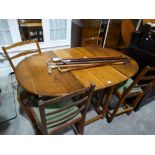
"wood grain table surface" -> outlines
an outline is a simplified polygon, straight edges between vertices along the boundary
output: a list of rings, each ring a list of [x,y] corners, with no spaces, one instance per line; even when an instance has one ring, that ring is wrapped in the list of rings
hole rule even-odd
[[[130,62],[124,65],[114,65],[97,67],[79,70],[72,71],[64,73],[60,73],[57,69],[52,69],[52,74],[48,74],[47,60],[53,57],[70,58],[94,57],[99,56],[123,56],[127,57],[127,56],[117,51],[111,49],[96,47],[79,47],[75,48],[71,48],[45,52],[41,54],[38,54],[28,57],[20,62],[16,67],[15,72],[17,80],[22,87],[33,94],[49,96],[58,96],[67,94],[88,86],[91,82],[96,84],[95,90],[100,90],[114,85],[122,82],[126,80],[136,74],[138,70],[138,65],[135,60],[130,60]]]

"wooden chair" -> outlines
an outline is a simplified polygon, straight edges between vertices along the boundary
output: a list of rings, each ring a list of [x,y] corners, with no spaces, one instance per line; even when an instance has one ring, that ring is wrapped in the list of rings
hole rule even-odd
[[[20,112],[25,112],[31,121],[35,129],[37,126],[37,125],[31,112],[31,110],[29,106],[28,101],[36,99],[34,98],[37,97],[38,99],[38,96],[34,96],[36,95],[30,93],[24,89],[18,84],[17,93],[17,98],[20,105]]]
[[[11,73],[10,74],[12,78],[12,74],[16,73],[15,72],[15,66],[13,62],[14,59],[30,54],[36,53],[40,53],[41,55],[41,50],[37,41],[22,41],[24,42],[19,42],[6,47],[2,47],[3,50],[5,55],[9,62],[13,70],[13,72]],[[11,57],[9,53],[10,53],[10,50],[21,46],[27,45],[29,44],[34,44],[36,46],[36,50],[26,50],[22,52]],[[18,94],[25,94],[24,98],[26,98],[31,97],[36,95],[34,95],[29,93],[25,90],[19,85],[18,86],[18,90],[17,88]],[[30,111],[29,113],[27,107],[25,110],[28,114],[29,115],[30,113]],[[19,97],[18,98],[19,100]]]
[[[125,113],[130,114],[135,108],[147,92],[154,86],[155,82],[155,76],[152,76],[153,71],[155,71],[155,67],[152,67],[146,66],[138,75],[135,80],[129,79],[123,83],[116,86],[114,92],[116,96],[117,96],[119,100],[112,110],[110,110],[110,106],[107,110],[107,118],[108,122],[111,122],[115,116]],[[132,103],[128,103],[130,98],[130,101],[132,97]]]
[[[2,47],[3,51],[4,51],[5,55],[9,62],[14,72],[15,72],[15,67],[12,60],[18,58],[22,56],[29,55],[27,54],[40,53],[41,55],[41,51],[38,41],[34,40],[32,41],[24,41],[16,43],[6,47]],[[36,50],[26,50],[18,54],[11,57],[10,55],[9,57],[9,50],[13,49],[14,48],[20,47],[21,46],[26,45],[29,44],[35,44],[36,46]]]
[[[37,131],[39,131],[43,134],[54,134],[70,125],[75,125],[76,130],[79,134],[83,134],[84,132],[85,119],[88,107],[90,103],[93,92],[95,86],[91,84],[89,87],[83,89],[73,93],[51,99],[44,101],[42,101],[44,100],[39,98],[35,100],[31,99],[24,98],[24,95],[20,94],[18,94],[18,98],[23,107],[25,108],[28,115],[33,124],[37,129]],[[71,99],[77,96],[81,96],[78,100],[74,101]]]

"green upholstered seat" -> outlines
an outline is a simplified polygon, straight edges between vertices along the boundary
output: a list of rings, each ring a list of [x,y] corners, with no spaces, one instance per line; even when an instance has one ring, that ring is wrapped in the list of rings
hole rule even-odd
[[[75,114],[60,121],[58,120],[60,119],[71,113],[76,111],[78,108],[79,107],[75,106],[71,108],[55,114],[48,116],[46,116],[47,123],[48,122],[56,121],[56,123],[52,123],[54,124],[48,126],[48,128],[49,130],[55,128],[59,127],[59,125],[61,125],[66,122],[69,121],[83,117],[80,115],[82,114]],[[45,111],[45,113],[53,112],[63,107],[72,103],[73,102],[70,98],[70,100],[66,100],[60,103],[54,104],[49,105],[51,106],[46,106]],[[37,104],[33,102],[33,106],[34,105],[32,108],[35,113],[37,118],[40,123],[41,123],[41,118],[40,116],[39,107],[35,105]]]
[[[58,127],[64,123],[68,121],[69,121],[83,117],[80,115],[82,114],[75,114],[60,121],[57,121],[58,120],[73,112],[77,110],[78,108],[79,107],[75,106],[71,108],[63,111],[46,117],[47,121],[47,122],[56,121],[56,122],[57,123],[52,123],[54,124],[48,126],[49,130],[54,129]],[[29,103],[27,102],[31,103],[32,107],[33,110],[36,116],[38,121],[40,122],[38,123],[41,123],[40,110],[39,112],[38,100],[40,99],[39,97],[37,98],[34,97],[33,94],[31,94],[24,89],[19,85],[18,89],[19,95],[23,97],[25,99],[23,100],[24,104]],[[67,99],[69,100],[66,100],[62,102],[56,104],[52,104],[48,106],[46,106],[45,111],[45,113],[53,112],[63,107],[72,103],[74,102],[70,99]],[[44,97],[41,97],[41,99],[44,99]]]
[[[128,80],[123,83],[120,84],[116,86],[116,88],[120,95],[121,94],[122,94],[124,90],[126,90],[133,82],[133,81],[130,77]],[[130,93],[134,93],[143,92],[143,90],[139,87],[135,87],[137,88],[132,88],[130,92]]]

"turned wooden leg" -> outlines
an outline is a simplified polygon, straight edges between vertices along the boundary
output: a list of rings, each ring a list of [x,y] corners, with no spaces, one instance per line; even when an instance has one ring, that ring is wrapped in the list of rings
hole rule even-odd
[[[109,89],[107,94],[106,97],[104,105],[103,104],[102,117],[104,118],[108,110],[108,109],[111,99],[115,86],[111,86]]]
[[[107,122],[110,123],[112,122],[113,118],[114,117],[107,117]]]
[[[126,113],[129,115],[130,115],[132,111],[133,111],[140,101],[144,94],[143,93],[139,93],[134,101],[132,105],[133,109]]]
[[[99,97],[96,105],[97,110],[99,114],[102,112],[103,108],[102,104],[105,93],[105,90],[101,90],[97,93],[99,93]],[[102,111],[101,109],[102,107]]]
[[[83,118],[79,123],[78,127],[78,131],[80,135],[83,135],[84,133],[84,125],[85,127],[84,123],[85,125],[85,120]]]

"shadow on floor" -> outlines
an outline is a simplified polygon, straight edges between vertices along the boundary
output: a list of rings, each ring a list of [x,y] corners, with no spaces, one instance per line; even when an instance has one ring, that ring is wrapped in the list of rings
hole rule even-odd
[[[2,135],[6,133],[7,129],[9,128],[11,124],[10,123],[8,119],[7,121],[6,118],[5,118],[1,116],[0,115],[0,120],[6,120],[0,123],[0,134],[2,134]]]

